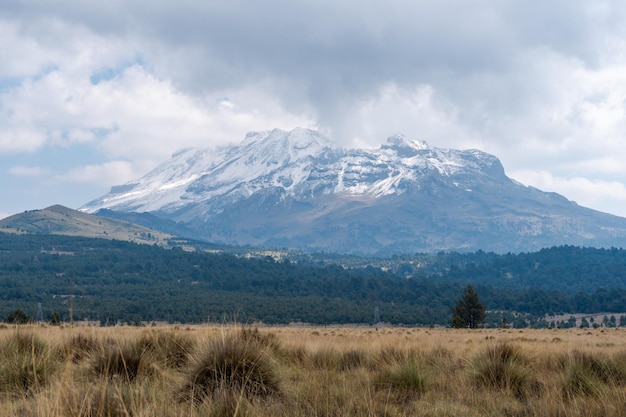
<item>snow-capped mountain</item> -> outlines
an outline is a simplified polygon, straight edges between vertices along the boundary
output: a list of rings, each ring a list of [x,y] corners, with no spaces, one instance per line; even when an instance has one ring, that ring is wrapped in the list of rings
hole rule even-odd
[[[107,209],[119,212],[149,212],[159,217],[179,222],[196,233],[195,237],[223,243],[264,245],[354,253],[391,253],[442,250],[482,250],[507,251],[533,250],[552,245],[571,244],[590,246],[622,246],[626,239],[626,220],[581,207],[559,195],[524,186],[506,177],[502,166],[496,157],[477,150],[441,149],[398,135],[389,138],[379,149],[341,149],[315,130],[297,129],[288,132],[276,129],[271,131],[249,133],[240,145],[217,150],[191,149],[181,151],[139,180],[112,188],[110,193],[85,205],[81,210],[91,212]]]

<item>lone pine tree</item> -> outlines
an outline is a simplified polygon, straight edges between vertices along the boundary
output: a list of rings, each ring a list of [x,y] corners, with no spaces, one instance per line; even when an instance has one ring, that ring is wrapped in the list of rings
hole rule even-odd
[[[451,309],[452,317],[451,326],[455,328],[475,328],[479,327],[484,323],[486,315],[485,312],[486,308],[479,299],[478,293],[472,285],[465,286],[465,288],[461,298],[456,302],[455,306]]]

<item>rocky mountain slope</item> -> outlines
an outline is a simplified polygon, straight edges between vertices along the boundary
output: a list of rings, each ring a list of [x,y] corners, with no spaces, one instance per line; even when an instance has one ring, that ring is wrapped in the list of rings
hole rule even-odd
[[[553,245],[570,244],[582,246],[626,246],[626,219],[583,208],[559,195],[524,186],[508,178],[500,162],[496,157],[477,150],[462,150],[441,149],[397,135],[375,150],[339,148],[315,130],[297,129],[289,132],[277,130],[249,133],[241,144],[219,150],[191,149],[181,151],[139,180],[112,188],[110,193],[85,205],[81,210],[94,214],[102,209],[113,210],[118,214],[148,212],[159,218],[175,221],[194,233],[194,237],[221,243],[275,246],[321,251],[380,255],[407,252],[450,250],[479,250],[502,252],[530,251]]]

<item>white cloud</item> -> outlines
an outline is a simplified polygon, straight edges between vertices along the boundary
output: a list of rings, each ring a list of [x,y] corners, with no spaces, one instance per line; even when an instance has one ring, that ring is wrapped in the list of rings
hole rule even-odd
[[[139,64],[127,68],[111,79],[92,84],[87,73],[78,74],[55,70],[36,80],[29,81],[1,96],[9,129],[6,133],[0,132],[0,152],[33,151],[46,145],[67,147],[75,144],[88,143],[103,152],[106,158],[122,158],[132,162],[135,176],[145,172],[167,158],[176,150],[188,147],[208,147],[242,140],[248,130],[261,130],[277,127],[291,128],[302,125],[311,126],[311,119],[291,114],[283,109],[274,98],[252,90],[220,92],[204,97],[191,97],[176,90],[170,82],[158,79]],[[104,175],[97,183],[111,178]],[[225,101],[225,94],[232,98]]]
[[[22,152],[30,152],[35,150],[42,146],[45,142],[45,134],[42,132],[30,126],[7,126],[9,127],[0,128],[0,154],[10,154]]]
[[[20,26],[6,19],[0,18],[0,46],[0,78],[9,78],[7,79],[35,76],[45,67],[51,65],[55,60],[54,52],[52,53],[45,48],[35,39],[27,37],[20,33]]]
[[[133,165],[126,161],[120,161],[116,160],[97,165],[90,165],[80,166],[72,169],[67,172],[60,174],[55,177],[56,181],[66,182],[95,184],[106,187],[115,184],[121,184],[133,179],[142,174],[134,170]]]
[[[40,177],[50,172],[46,168],[34,166],[15,166],[10,168],[9,168],[8,172],[13,176],[24,177]]]
[[[357,147],[377,147],[388,137],[395,133],[402,133],[415,139],[427,141],[431,146],[441,147],[462,148],[479,147],[480,141],[472,131],[471,127],[463,124],[459,117],[460,109],[444,97],[431,85],[418,85],[411,89],[403,89],[394,83],[386,83],[380,87],[376,96],[359,102],[345,116],[344,120],[331,133]]]

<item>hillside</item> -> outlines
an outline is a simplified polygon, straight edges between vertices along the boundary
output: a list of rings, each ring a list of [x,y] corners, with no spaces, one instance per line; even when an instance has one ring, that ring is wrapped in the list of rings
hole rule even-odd
[[[0,220],[0,232],[5,233],[30,234],[47,234],[112,239],[148,244],[166,245],[168,240],[172,238],[172,235],[127,222],[93,215],[75,210],[59,205],[55,205],[41,210],[34,210],[21,213]]]

